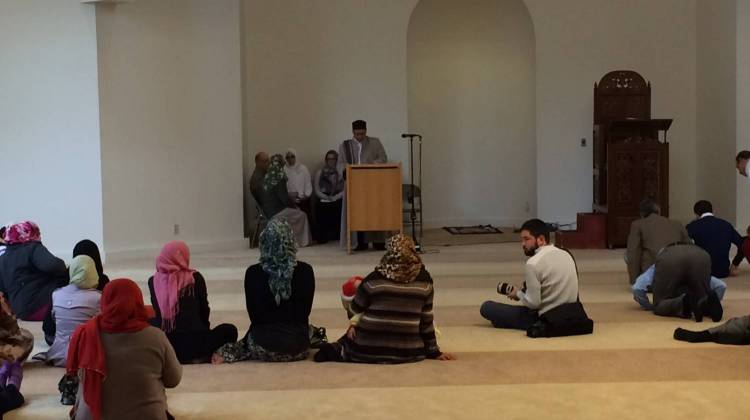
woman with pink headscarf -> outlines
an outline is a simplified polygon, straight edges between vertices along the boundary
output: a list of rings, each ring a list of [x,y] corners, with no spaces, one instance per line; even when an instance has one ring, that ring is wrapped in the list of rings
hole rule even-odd
[[[64,262],[49,252],[41,242],[40,230],[37,224],[29,220],[7,226],[4,238],[7,247],[5,253],[0,258],[0,290],[7,298],[13,311],[19,319],[29,321],[44,321],[43,326],[46,341],[51,344],[55,334],[55,323],[51,316],[52,302],[52,293],[55,289],[67,285],[69,281],[68,270]]]
[[[165,244],[156,260],[156,272],[148,281],[155,318],[151,321],[163,330],[174,348],[180,363],[207,363],[214,351],[223,345],[237,340],[238,333],[235,326],[228,324],[221,324],[211,330],[209,320],[210,309],[208,304],[206,282],[201,274],[190,267],[190,254],[188,246],[183,241],[173,241]]]

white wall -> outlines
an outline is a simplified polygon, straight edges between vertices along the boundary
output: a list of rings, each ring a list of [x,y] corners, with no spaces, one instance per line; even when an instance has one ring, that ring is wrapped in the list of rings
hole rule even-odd
[[[750,0],[738,0],[737,5],[737,29],[736,55],[737,67],[736,97],[737,105],[736,122],[737,126],[736,137],[737,141],[736,150],[750,150],[750,27]],[[750,180],[744,177],[736,176],[737,212],[737,221],[736,225],[742,234],[750,224]]]
[[[0,209],[0,222],[25,218],[39,221],[49,247],[64,255],[81,236],[105,243],[107,252],[156,248],[173,237],[172,225],[181,224],[181,238],[193,244],[218,244],[236,241],[242,233],[242,123],[247,155],[261,149],[279,153],[292,144],[299,149],[301,160],[315,167],[325,152],[350,134],[350,122],[358,117],[368,120],[371,134],[382,138],[392,161],[406,160],[406,144],[398,135],[407,130],[407,28],[417,0],[244,1],[241,13],[238,0],[183,0],[141,1],[115,6],[99,6],[96,22],[92,6],[73,0],[3,0],[0,7],[0,146],[10,180],[4,184],[6,199]],[[536,180],[514,179],[529,191],[537,190],[539,215],[551,221],[572,222],[576,212],[591,209],[591,147],[580,148],[580,137],[591,141],[593,83],[610,69],[639,70],[653,85],[653,116],[672,118],[670,189],[672,215],[687,220],[697,192],[711,191],[707,184],[697,184],[697,174],[714,174],[713,166],[696,169],[697,155],[713,149],[695,131],[706,132],[713,120],[726,125],[726,113],[716,109],[704,123],[697,119],[712,100],[728,107],[729,87],[723,85],[715,100],[707,88],[729,72],[727,61],[714,70],[706,63],[715,57],[703,47],[724,45],[728,27],[712,34],[713,16],[697,16],[696,0],[526,0],[536,35]],[[736,150],[750,146],[750,68],[750,2],[743,0],[737,6]],[[742,227],[750,222],[750,185],[737,177],[737,220]],[[478,152],[472,168],[492,168],[499,157]],[[97,112],[101,105],[101,166]],[[498,204],[487,201],[479,214],[485,214]],[[100,95],[97,99],[97,50],[99,62]],[[725,190],[715,200],[732,203]],[[716,6],[721,17],[732,11]],[[245,94],[244,114],[239,104]],[[240,37],[240,19],[246,31]]]
[[[368,135],[380,138],[391,161],[406,161],[407,147],[399,135],[407,129],[406,68],[406,33],[409,16],[417,0],[332,0],[320,1],[298,0],[245,0],[243,9],[245,72],[245,108],[246,176],[245,186],[254,166],[252,156],[257,152],[283,153],[288,146],[296,148],[299,160],[313,171],[322,164],[325,152],[351,136],[351,121],[362,118],[368,122]]]
[[[0,153],[2,157],[4,175],[0,223],[30,219],[40,224],[43,241],[50,250],[60,256],[69,258],[77,241],[86,237],[102,244],[102,189],[101,185],[97,83],[96,21],[93,8],[82,4],[77,0],[3,0],[0,4]]]
[[[409,131],[424,134],[425,146],[423,192],[426,224],[439,226],[490,223],[502,226],[519,225],[536,213],[536,170],[534,32],[528,11],[522,0],[477,0],[467,3],[450,0],[421,0],[412,14],[408,34]]]
[[[196,0],[164,0],[160,1],[139,1],[113,6],[96,6],[99,41],[105,248],[110,254],[155,250],[168,240],[179,238],[193,246],[206,245],[238,244],[242,237],[242,187],[239,4],[237,0],[208,1]],[[180,224],[180,235],[173,234],[174,224]]]
[[[671,141],[670,184],[671,215],[688,221],[696,193],[696,0],[580,0],[574,1],[526,0],[534,27],[536,39],[536,180],[513,179],[528,191],[537,191],[537,215],[551,221],[574,222],[576,212],[592,209],[592,152],[593,86],[608,70],[633,69],[645,76],[653,85],[652,113],[655,118],[675,118],[669,137]],[[289,145],[296,145],[304,162],[316,166],[325,151],[350,134],[350,121],[360,117],[368,120],[370,133],[383,139],[391,160],[406,159],[406,145],[397,137],[406,127],[406,37],[409,17],[417,1],[334,0],[313,2],[300,0],[283,1],[246,0],[244,17],[245,89],[246,154],[254,154],[257,150],[282,151]],[[478,154],[472,168],[492,168],[497,162],[497,156]],[[494,213],[496,203],[487,200],[478,214]],[[451,159],[445,156],[429,156],[427,151],[424,159]],[[580,148],[580,139],[586,137],[589,147]],[[461,2],[466,10],[473,4]],[[457,191],[443,191],[449,196]]]
[[[735,179],[737,175],[732,163],[736,152],[736,80],[737,75],[736,48],[736,22],[737,0],[698,0],[697,7],[697,155],[696,199],[705,199],[711,201],[717,215],[731,221],[735,221],[736,211]]]
[[[570,1],[548,0],[526,0],[534,25],[536,38],[537,100],[537,167],[539,216],[547,221],[574,222],[576,212],[592,210],[592,160],[593,86],[607,71],[625,69],[637,71],[652,83],[652,118],[673,118],[674,122],[669,132],[670,146],[670,215],[685,220],[690,219],[695,196],[696,40],[695,0],[582,0]],[[580,147],[580,138],[587,138],[589,147]]]

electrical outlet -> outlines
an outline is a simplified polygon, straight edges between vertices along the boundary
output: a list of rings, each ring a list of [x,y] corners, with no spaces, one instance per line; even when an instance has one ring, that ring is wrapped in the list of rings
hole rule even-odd
[[[173,231],[174,235],[179,235],[180,231],[180,227],[179,224],[174,224]]]
[[[581,137],[580,142],[581,147],[585,147],[587,146],[587,142],[586,138],[582,138]]]

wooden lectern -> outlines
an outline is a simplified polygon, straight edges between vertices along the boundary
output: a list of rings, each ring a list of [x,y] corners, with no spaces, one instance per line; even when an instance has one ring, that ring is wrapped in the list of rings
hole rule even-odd
[[[594,88],[593,210],[606,215],[607,246],[611,247],[626,246],[631,222],[639,217],[639,202],[645,198],[651,198],[661,206],[661,214],[667,217],[669,213],[668,191],[669,161],[669,145],[665,134],[672,123],[672,119],[651,119],[651,86],[641,75],[632,71],[615,71],[606,74]]]
[[[346,172],[347,252],[351,255],[351,233],[361,231],[395,231],[402,232],[403,228],[402,213],[402,182],[401,163],[391,164],[369,164],[347,165]]]

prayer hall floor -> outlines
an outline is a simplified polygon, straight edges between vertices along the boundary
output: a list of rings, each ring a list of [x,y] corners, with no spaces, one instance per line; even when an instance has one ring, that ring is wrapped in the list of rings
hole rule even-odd
[[[423,258],[435,281],[435,320],[443,335],[438,338],[442,350],[455,353],[459,360],[451,362],[428,361],[396,366],[323,363],[308,361],[283,364],[248,362],[219,366],[185,365],[181,385],[167,392],[170,411],[179,419],[287,419],[296,418],[353,419],[498,419],[645,419],[750,419],[750,347],[722,346],[713,343],[689,344],[671,339],[674,328],[704,329],[716,324],[658,317],[640,309],[631,297],[621,250],[574,251],[581,274],[580,296],[595,325],[594,335],[530,340],[523,332],[492,329],[479,315],[479,304],[488,299],[509,302],[494,292],[498,280],[521,283],[524,258],[518,243],[442,247],[429,247]],[[297,257],[313,265],[316,275],[316,294],[310,322],[327,328],[330,341],[342,335],[347,321],[339,300],[340,284],[351,275],[366,275],[377,263],[382,253],[372,251],[349,256],[331,244],[301,249]],[[227,252],[209,252],[193,255],[192,266],[202,272],[207,281],[212,325],[227,322],[237,325],[242,336],[250,323],[244,308],[243,280],[245,268],[258,260],[258,250],[240,249]],[[28,362],[22,387],[27,404],[5,415],[6,419],[66,419],[69,408],[59,404],[57,385],[64,369]],[[750,313],[750,268],[743,264],[740,276],[727,279],[724,319]],[[154,261],[148,258],[106,264],[105,270],[111,278],[128,277],[138,282],[148,303],[147,279],[153,272]],[[38,338],[33,354],[47,348],[42,339],[41,323],[20,322]]]

